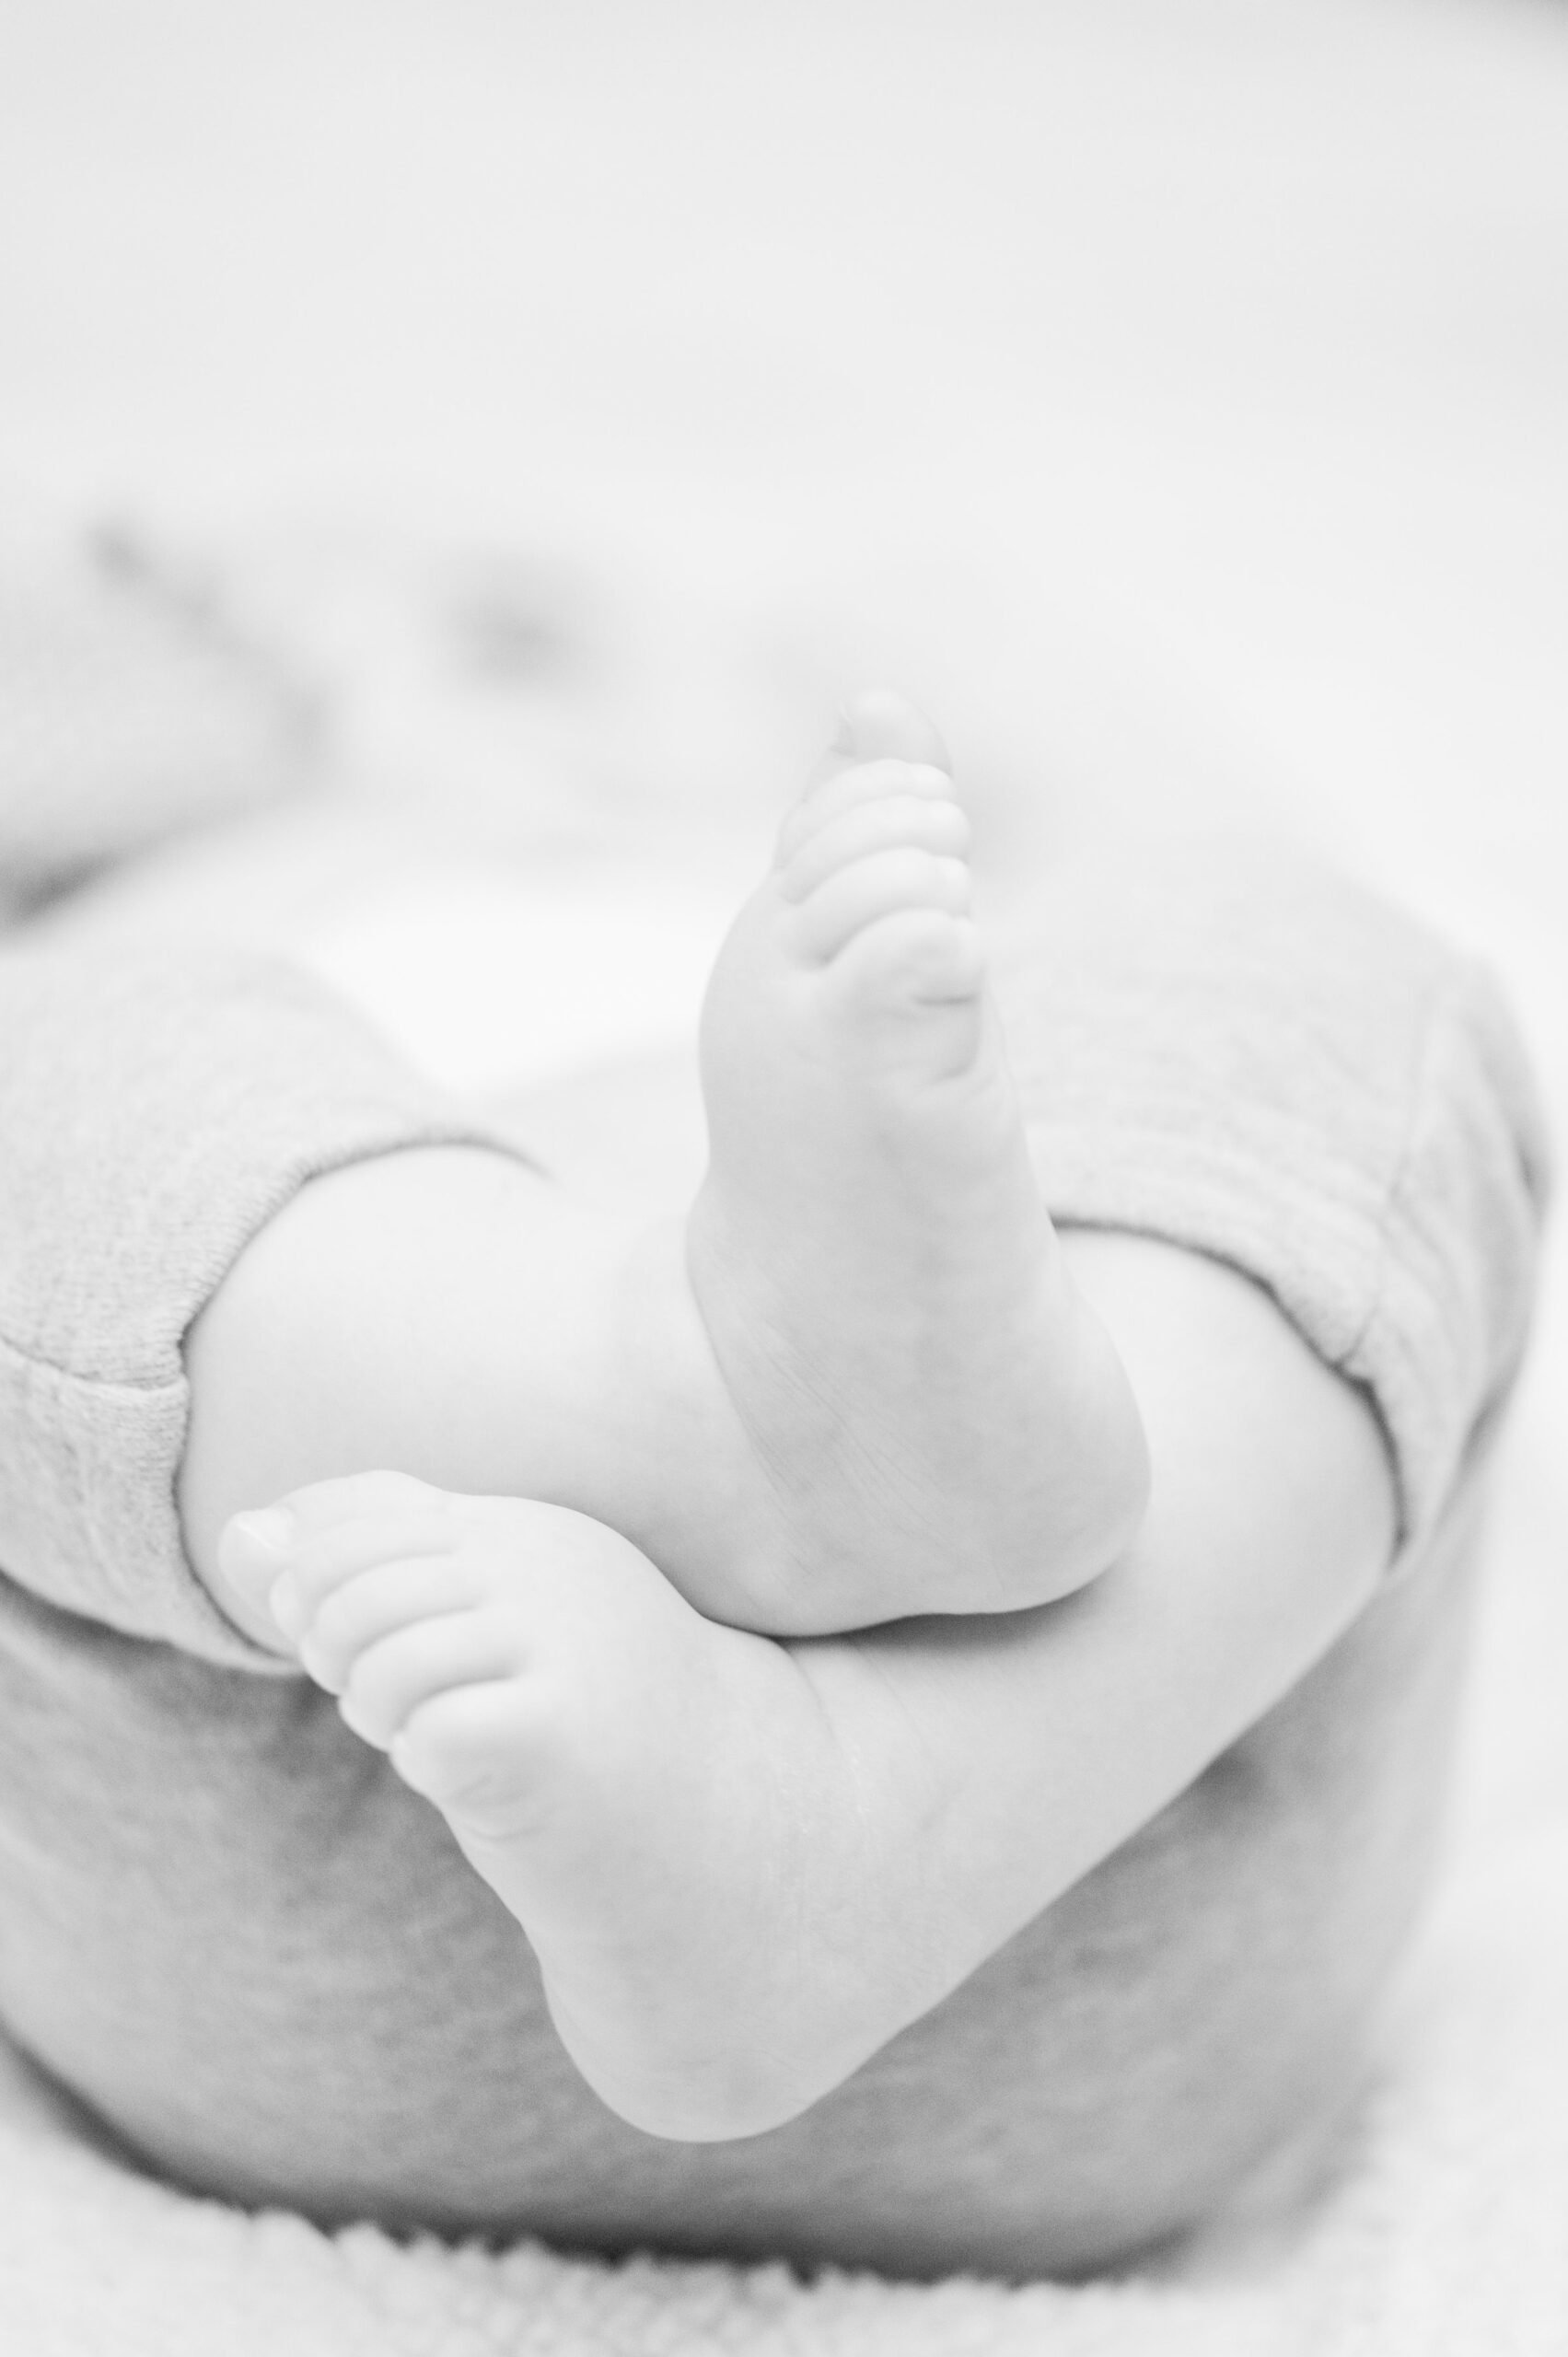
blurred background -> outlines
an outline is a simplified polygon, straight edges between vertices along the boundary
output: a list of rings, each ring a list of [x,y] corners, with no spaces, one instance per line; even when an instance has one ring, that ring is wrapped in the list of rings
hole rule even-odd
[[[749,859],[846,688],[886,679],[929,704],[979,807],[982,860],[999,900],[1083,836],[1211,818],[1299,834],[1429,907],[1504,967],[1561,1116],[1568,1081],[1568,8],[1559,0],[5,0],[0,9],[0,495],[17,512],[134,518],[315,680],[339,761],[475,804],[550,794]],[[1563,1321],[1549,1313],[1510,1486],[1516,1658],[1562,1648]],[[1481,1810],[1568,1789],[1546,1733]]]
[[[1568,854],[1568,12],[1549,0],[10,0],[0,12],[0,481],[295,549],[357,551],[382,582],[338,639],[419,634],[424,600],[469,615],[468,670],[591,703],[607,763],[697,796],[782,792],[834,691],[890,675],[932,702],[979,787],[1006,785],[1011,826],[1068,830],[1169,803],[1262,806],[1414,882],[1538,892],[1551,927]]]

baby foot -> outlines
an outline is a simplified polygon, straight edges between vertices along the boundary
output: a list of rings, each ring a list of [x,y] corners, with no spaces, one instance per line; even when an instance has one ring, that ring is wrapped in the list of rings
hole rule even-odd
[[[773,869],[741,913],[719,956],[703,1010],[702,1047],[711,1167],[687,1225],[688,1273],[723,1377],[757,1457],[772,1480],[787,1534],[788,1592],[768,1598],[766,1626],[807,1632],[924,1613],[1004,1610],[1050,1601],[1104,1570],[1134,1529],[1146,1498],[1146,1459],[1135,1404],[1109,1336],[1072,1286],[1035,1179],[970,901],[969,832],[936,737],[912,707],[886,695],[859,700],[842,752],[808,788],[784,825]]]
[[[585,2077],[621,2116],[656,2134],[691,2140],[752,2133],[792,2116],[855,2067],[879,2038],[833,2013],[846,1972],[813,1952],[817,1923],[842,1921],[843,1899],[873,1880],[857,1849],[866,1818],[814,1694],[783,1646],[702,1619],[638,1550],[607,1527],[570,1510],[510,1499],[454,1496],[401,1474],[372,1473],[316,1484],[227,1526],[222,1546],[225,1575],[258,1608],[267,1608],[310,1677],[336,1697],[344,1722],[442,1813],[466,1856],[522,1926],[536,1952],[556,2029]]]

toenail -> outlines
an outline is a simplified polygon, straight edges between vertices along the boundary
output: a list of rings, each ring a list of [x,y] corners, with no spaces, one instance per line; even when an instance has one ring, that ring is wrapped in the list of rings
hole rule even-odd
[[[281,1505],[245,1512],[233,1517],[230,1527],[245,1538],[270,1550],[282,1551],[292,1544],[296,1529],[296,1518],[292,1512]]]

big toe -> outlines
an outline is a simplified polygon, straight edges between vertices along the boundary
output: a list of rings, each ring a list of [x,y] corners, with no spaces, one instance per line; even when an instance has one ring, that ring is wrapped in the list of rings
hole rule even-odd
[[[872,689],[855,693],[842,707],[837,733],[819,769],[819,775],[827,775],[844,766],[886,758],[929,765],[950,771],[951,763],[944,740],[932,721],[909,699],[890,689]]]

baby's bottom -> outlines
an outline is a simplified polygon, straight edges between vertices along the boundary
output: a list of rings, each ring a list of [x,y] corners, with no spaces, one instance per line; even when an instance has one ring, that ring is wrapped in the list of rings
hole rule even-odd
[[[956,1992],[798,2121],[740,2145],[675,2147],[627,2129],[587,2095],[554,2039],[525,1943],[419,1801],[298,1681],[266,1678],[133,1514],[140,1482],[166,1516],[179,1425],[138,1423],[137,1455],[114,1438],[153,1385],[132,1344],[161,1321],[178,1335],[226,1264],[211,1223],[233,1187],[216,1132],[228,1121],[250,1188],[234,1248],[296,1179],[349,1150],[299,1136],[344,1120],[345,1085],[291,1080],[295,1050],[268,1067],[267,1125],[259,1132],[216,1083],[272,1020],[265,978],[238,1004],[200,985],[172,1058],[166,1014],[154,1081],[118,967],[95,1019],[123,1026],[104,1062],[117,1143],[96,1225],[117,1292],[44,1290],[48,1331],[19,1334],[31,1372],[6,1395],[13,1466],[65,1464],[55,1503],[12,1504],[6,1558],[34,1592],[8,1586],[0,1677],[0,1783],[8,1813],[0,2003],[17,2036],[157,2165],[229,2196],[442,2226],[528,2228],[570,2242],[840,2258],[922,2272],[965,2265],[1030,2273],[1097,2264],[1193,2221],[1272,2149],[1334,2113],[1355,2079],[1367,2016],[1426,1875],[1448,1747],[1473,1530],[1474,1475],[1447,1480],[1436,1534],[1315,1671],[1181,1797]],[[1132,1054],[1112,983],[1132,970],[1124,944],[1098,976],[1093,921],[1066,957],[1082,987],[1047,1020],[1014,1019],[1023,1080],[1063,1134],[1040,1133],[1063,1212],[1156,1232],[1237,1260],[1275,1284],[1308,1332],[1342,1320],[1343,1358],[1375,1328],[1378,1284],[1401,1159],[1341,1108],[1379,1100],[1398,1141],[1412,1133],[1411,1031],[1392,1013],[1401,989],[1426,1004],[1432,958],[1388,930],[1332,1032],[1335,1094],[1318,1103],[1314,1071],[1293,1067],[1292,1013],[1326,977],[1272,910],[1257,919],[1280,1003],[1257,1012],[1209,902],[1191,912],[1192,938],[1154,958],[1166,999],[1201,974],[1214,1001],[1185,1075],[1146,1010]],[[1398,1358],[1425,1402],[1457,1390],[1462,1441],[1504,1381],[1527,1280],[1517,1250],[1486,1262],[1503,1303],[1456,1374],[1433,1348]],[[29,1265],[80,1268],[94,1203],[77,1105],[63,1126],[74,1183],[27,1197]],[[110,1460],[125,1521],[125,1577],[94,1591],[64,1537],[84,1488]],[[164,1175],[206,1121],[194,1174],[164,1189],[154,1251],[123,1245],[122,1196],[137,1164]],[[1383,1410],[1404,1433],[1407,1514],[1432,1503],[1431,1435],[1454,1426],[1453,1404],[1419,1422],[1390,1376]],[[1487,1090],[1445,1083],[1413,1108],[1474,1172],[1486,1155],[1469,1142]],[[66,1348],[103,1375],[103,1390],[62,1403],[36,1373]],[[61,1073],[34,978],[21,1086]],[[1102,1164],[1073,1094],[1099,1093],[1126,1134]],[[1468,1263],[1437,1262],[1440,1341],[1473,1289]],[[378,1080],[354,1100],[362,1134],[395,1143],[396,1120]],[[62,1303],[113,1329],[114,1353],[61,1333]],[[1189,1167],[1219,1128],[1236,1194]],[[1168,1216],[1138,1215],[1136,1174],[1166,1188]],[[374,1051],[344,1049],[337,1016],[319,1011],[343,1074]],[[1291,1160],[1278,1209],[1259,1140]],[[1362,1184],[1376,1213],[1364,1236],[1347,1211]]]

